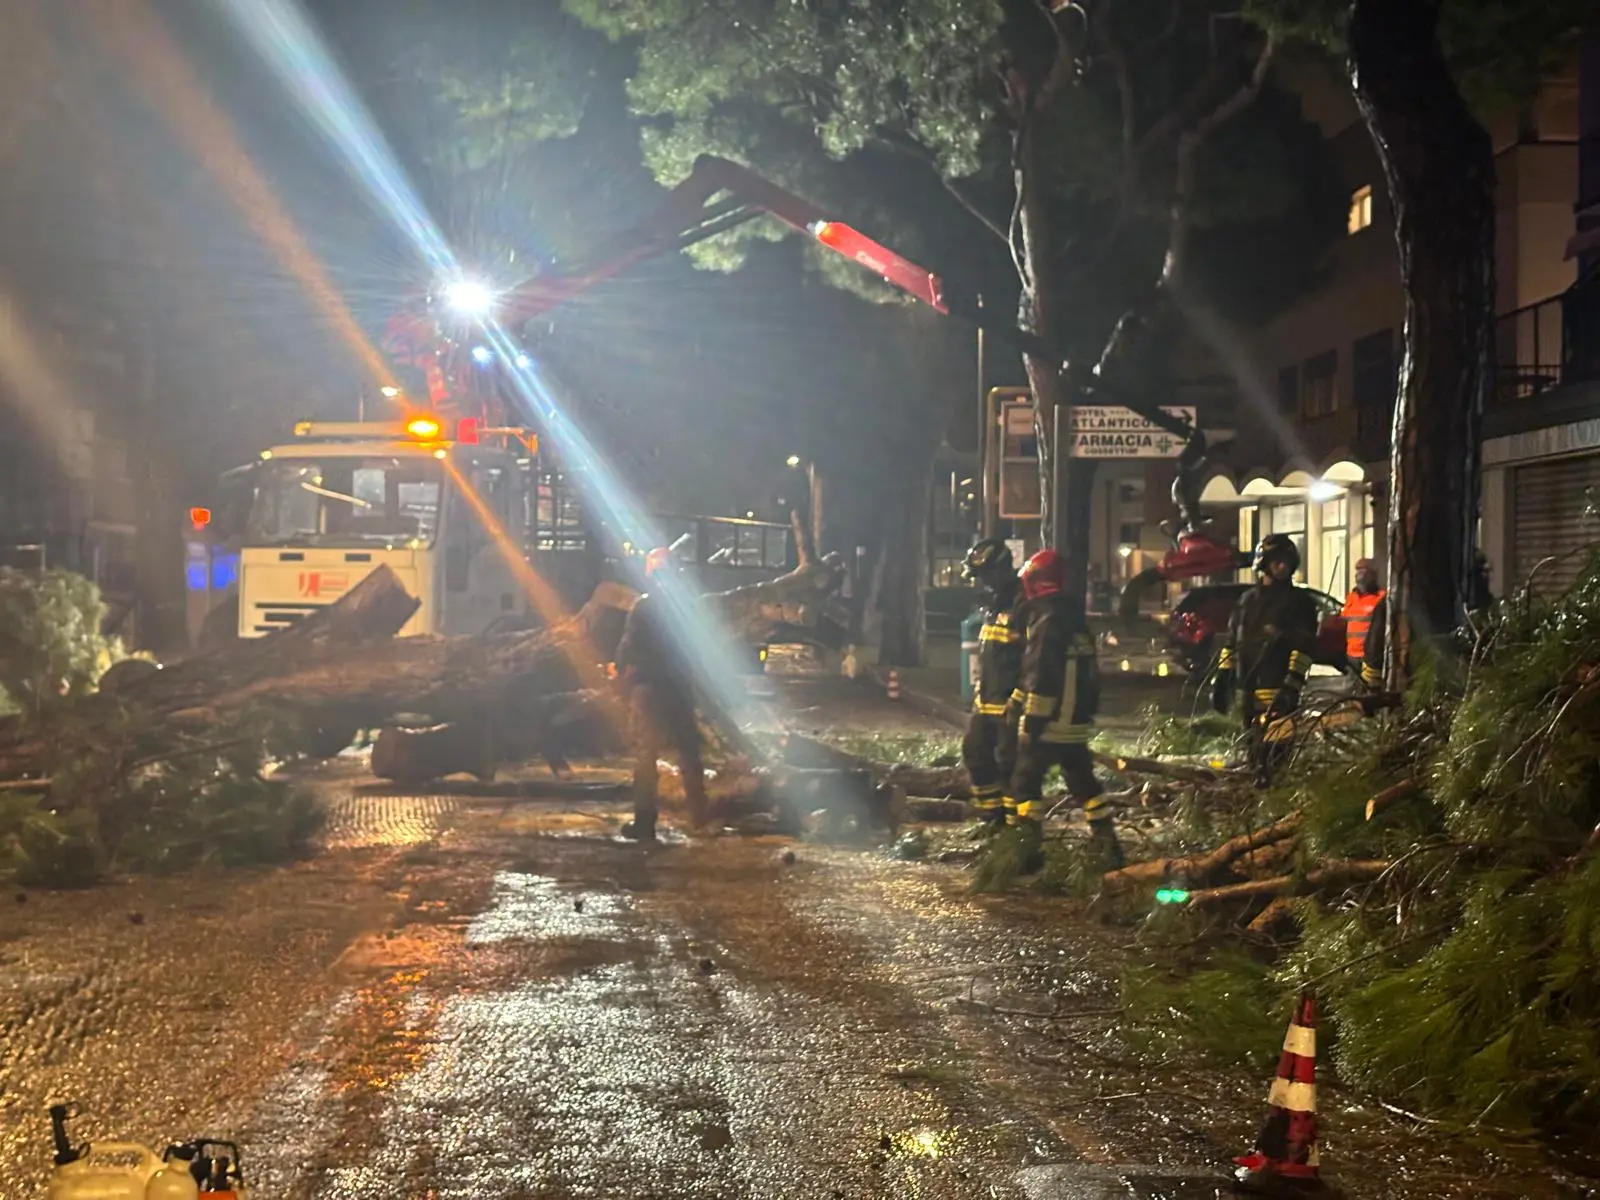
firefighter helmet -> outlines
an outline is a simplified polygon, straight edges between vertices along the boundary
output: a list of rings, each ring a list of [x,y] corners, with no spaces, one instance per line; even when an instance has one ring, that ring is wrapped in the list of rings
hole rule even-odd
[[[1066,561],[1057,551],[1047,548],[1039,551],[1029,558],[1020,573],[1025,596],[1030,600],[1047,595],[1058,594],[1066,588]]]
[[[1253,563],[1253,569],[1257,574],[1268,575],[1271,564],[1280,561],[1287,563],[1290,576],[1299,570],[1301,559],[1300,552],[1297,545],[1289,535],[1282,533],[1272,533],[1263,537],[1256,547]]]
[[[651,550],[646,554],[644,562],[644,573],[646,578],[650,578],[659,572],[670,568],[673,562],[671,549],[667,547],[658,547]]]
[[[985,538],[975,543],[965,556],[962,574],[967,579],[980,582],[997,577],[1014,576],[1016,572],[1015,563],[1010,548],[1003,540],[996,538]]]

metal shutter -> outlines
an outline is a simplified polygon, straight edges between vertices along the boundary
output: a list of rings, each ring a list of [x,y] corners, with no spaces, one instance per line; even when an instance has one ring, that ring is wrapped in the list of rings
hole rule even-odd
[[[1539,570],[1535,582],[1535,594],[1550,597],[1570,585],[1588,562],[1580,547],[1600,541],[1600,515],[1589,513],[1591,488],[1595,503],[1600,506],[1600,456],[1594,454],[1513,468],[1513,522],[1512,587],[1520,587],[1543,559],[1560,556]]]

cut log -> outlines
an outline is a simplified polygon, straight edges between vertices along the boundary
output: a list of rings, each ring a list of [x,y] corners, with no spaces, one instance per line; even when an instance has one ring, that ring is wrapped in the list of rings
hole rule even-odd
[[[1184,764],[1169,763],[1146,758],[1106,754],[1094,751],[1093,756],[1095,762],[1120,774],[1130,773],[1152,775],[1187,782],[1208,783],[1222,779],[1222,774],[1212,769]]]
[[[1308,891],[1326,887],[1343,886],[1377,879],[1394,865],[1386,860],[1335,860],[1323,864],[1300,878],[1287,875],[1191,891],[1187,903],[1192,908],[1234,899],[1245,899],[1263,896],[1286,896],[1302,887]]]
[[[1365,819],[1370,822],[1378,814],[1393,804],[1414,794],[1420,789],[1420,782],[1415,779],[1406,779],[1395,784],[1370,798],[1365,806]]]
[[[1230,839],[1214,849],[1199,855],[1161,858],[1134,864],[1104,875],[1104,886],[1114,888],[1187,879],[1202,880],[1246,853],[1282,840],[1298,833],[1302,818],[1297,811],[1270,825]]]

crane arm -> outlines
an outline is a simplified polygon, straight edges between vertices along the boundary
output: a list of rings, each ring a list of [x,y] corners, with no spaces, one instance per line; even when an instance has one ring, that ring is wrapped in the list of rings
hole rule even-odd
[[[577,262],[560,274],[523,285],[502,300],[503,316],[514,329],[650,257],[679,250],[764,215],[773,217],[854,262],[942,314],[959,316],[1025,354],[1053,361],[1082,393],[1099,395],[1134,412],[1192,445],[1199,439],[1198,456],[1204,457],[1204,440],[1187,420],[1116,389],[1096,374],[1067,366],[1045,339],[1010,322],[991,324],[988,313],[970,298],[951,295],[943,279],[740,164],[706,154],[698,158],[689,176],[672,189],[660,208],[646,220],[609,243],[622,248],[603,257]]]

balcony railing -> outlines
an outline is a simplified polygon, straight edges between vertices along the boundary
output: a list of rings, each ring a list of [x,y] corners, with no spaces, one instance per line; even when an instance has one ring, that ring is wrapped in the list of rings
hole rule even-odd
[[[1495,399],[1500,405],[1530,401],[1558,387],[1600,380],[1600,284],[1589,282],[1575,286],[1559,296],[1507,313],[1496,321],[1497,386]]]

